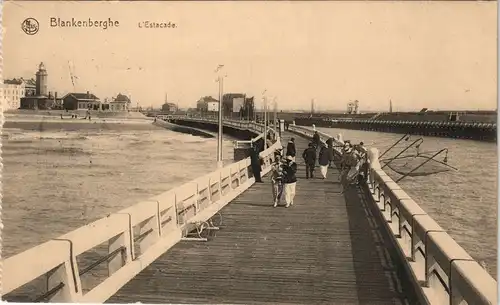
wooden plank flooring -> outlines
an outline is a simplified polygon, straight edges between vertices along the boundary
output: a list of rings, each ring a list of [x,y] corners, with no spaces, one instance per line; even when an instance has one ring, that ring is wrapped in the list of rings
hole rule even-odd
[[[330,169],[328,180],[314,179],[305,180],[305,167],[298,156],[299,167],[296,199],[293,206],[287,209],[283,207],[273,208],[270,182],[267,176],[264,184],[256,184],[222,210],[224,222],[221,230],[208,242],[181,242],[144,270],[107,302],[116,303],[177,303],[192,304],[196,303],[267,304],[376,304],[384,305],[399,304],[417,304],[410,289],[401,272],[402,268],[385,246],[386,242],[368,205],[366,190],[354,187],[341,196],[337,170]],[[305,139],[295,135],[299,157],[308,143]],[[284,141],[288,141],[292,134],[286,133]]]

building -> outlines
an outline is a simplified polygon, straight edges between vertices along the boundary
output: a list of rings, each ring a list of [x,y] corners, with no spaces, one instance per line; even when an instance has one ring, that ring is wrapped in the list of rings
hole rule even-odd
[[[254,97],[247,98],[246,94],[238,93],[229,93],[223,95],[223,113],[225,117],[235,117],[251,119],[254,115]]]
[[[219,110],[219,101],[215,101],[217,100],[213,101],[209,101],[207,104],[207,111],[210,112],[218,112]]]
[[[128,112],[131,102],[130,98],[120,93],[116,96],[117,97],[112,99],[112,100],[109,104],[109,110],[115,112]]]
[[[88,91],[85,93],[68,93],[62,98],[63,102],[63,110],[101,110],[101,103],[100,99],[93,94]]]
[[[20,99],[20,108],[23,109],[34,109],[32,110],[41,109],[51,109],[54,104],[54,97],[49,98],[48,85],[48,74],[43,62],[41,62],[36,73],[36,80],[33,85],[33,80],[24,81],[24,91],[25,95]]]
[[[36,94],[40,96],[48,96],[48,74],[44,65],[41,61],[38,71],[36,73]]]
[[[359,102],[360,101],[356,100],[353,102],[349,102],[347,105],[347,114],[359,114]]]
[[[2,88],[1,89],[2,106],[3,110],[7,110],[16,109],[20,108],[21,99],[24,95],[25,91],[23,87],[23,83],[21,80],[13,79],[11,80],[5,80]]]
[[[174,103],[166,103],[162,105],[161,111],[165,113],[174,113],[178,111],[178,108],[176,104]]]
[[[211,96],[207,96],[200,98],[197,102],[197,107],[196,107],[198,112],[203,113],[215,111],[218,111],[218,105],[219,101],[215,99]]]
[[[26,80],[22,78],[17,79],[16,78],[12,79],[8,79],[4,80],[4,84],[0,90],[0,96],[2,104],[2,108],[5,110],[18,109],[21,107],[21,98],[28,96],[33,96],[36,94],[35,81],[32,79]]]

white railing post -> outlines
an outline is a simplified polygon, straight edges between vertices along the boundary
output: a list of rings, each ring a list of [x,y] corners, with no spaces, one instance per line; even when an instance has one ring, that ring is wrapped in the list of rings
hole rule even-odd
[[[156,205],[156,213],[150,218],[139,225],[139,232],[140,236],[145,235],[139,242],[139,247],[141,254],[145,253],[147,249],[153,245],[159,240],[160,236],[160,228],[159,224],[161,221],[159,212],[158,207],[158,201],[150,203]]]
[[[66,243],[68,247],[68,259],[51,271],[46,276],[46,292],[53,290],[55,292],[48,298],[49,302],[67,303],[78,302],[82,295],[82,289],[80,277],[76,260],[76,258],[73,254],[72,247],[72,241],[60,239],[53,239],[53,241],[57,241],[62,243]]]
[[[120,269],[122,267],[129,263],[133,260],[133,234],[130,222],[131,214],[120,214],[129,218],[129,224],[127,228],[124,228],[124,231],[116,236],[110,239],[108,243],[108,253],[110,254],[116,251],[119,252],[108,260],[108,276],[110,276]]]

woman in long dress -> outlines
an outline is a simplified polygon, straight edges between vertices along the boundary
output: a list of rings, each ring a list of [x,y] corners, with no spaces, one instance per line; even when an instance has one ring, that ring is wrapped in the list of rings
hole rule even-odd
[[[320,150],[318,158],[318,162],[320,166],[320,170],[322,177],[322,179],[326,179],[326,177],[328,169],[329,161],[330,161],[329,158],[328,150],[326,146],[322,144]]]

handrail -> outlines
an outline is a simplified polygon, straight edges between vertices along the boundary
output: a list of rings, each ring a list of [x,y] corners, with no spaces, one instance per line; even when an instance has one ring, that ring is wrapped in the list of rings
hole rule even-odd
[[[223,121],[224,125],[241,129],[248,129],[246,130],[252,129],[259,132],[258,136],[255,137],[250,140],[236,141],[236,147],[243,143],[252,144],[264,137],[263,131],[266,125],[250,121],[246,121],[226,119]],[[214,118],[198,117],[191,117],[176,115],[172,115],[171,118],[176,119],[174,118],[181,119],[186,121],[199,122],[208,122],[216,124],[219,120]],[[268,126],[268,131],[271,131],[275,132],[273,128]]]
[[[465,301],[470,305],[497,304],[497,281],[476,261],[405,192],[382,169],[379,160],[379,151],[375,148],[370,148],[368,152],[369,160],[369,172],[367,185],[373,197],[373,201],[391,236],[394,244],[400,255],[423,304],[436,305],[458,305]],[[290,125],[289,130],[311,138],[315,131],[303,126]],[[322,132],[318,131],[322,141],[332,137]],[[339,139],[334,139],[337,143],[342,144],[341,135]]]
[[[41,296],[33,297],[35,301],[97,303],[104,302],[126,283],[174,245],[190,230],[189,220],[209,208],[219,208],[218,202],[229,202],[250,187],[256,180],[249,175],[251,162],[249,158],[236,162],[130,207],[109,215],[66,234],[3,260],[3,296],[43,276],[47,278],[46,292]],[[92,289],[84,293],[85,288],[80,277],[95,266],[107,262],[108,276]],[[104,243],[108,243],[108,255],[88,266],[82,266],[76,258],[83,253],[91,251]],[[262,174],[266,174],[271,168],[275,150],[282,148],[279,140],[271,146],[259,154],[263,161]],[[260,129],[251,124],[245,125],[234,122],[227,123],[240,128],[248,127],[251,132],[260,133]]]

